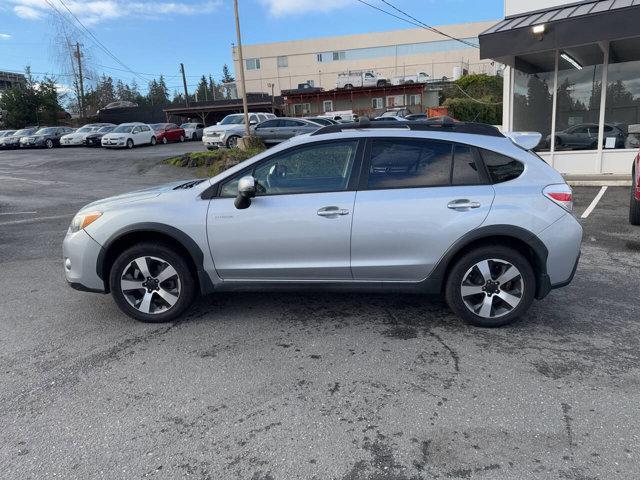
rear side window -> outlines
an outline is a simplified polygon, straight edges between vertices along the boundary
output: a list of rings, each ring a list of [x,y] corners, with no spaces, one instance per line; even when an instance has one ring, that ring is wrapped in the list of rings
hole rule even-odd
[[[452,174],[452,185],[476,185],[482,183],[478,170],[474,153],[470,147],[465,145],[456,145],[454,151],[454,156]]]
[[[488,150],[481,149],[482,158],[487,169],[492,183],[502,183],[516,178],[520,176],[524,170],[524,165],[520,162],[510,157]]]
[[[445,142],[438,142],[427,140],[399,139],[374,139],[372,143],[368,182],[368,189],[444,186],[450,184],[450,173],[452,157],[452,144]]]

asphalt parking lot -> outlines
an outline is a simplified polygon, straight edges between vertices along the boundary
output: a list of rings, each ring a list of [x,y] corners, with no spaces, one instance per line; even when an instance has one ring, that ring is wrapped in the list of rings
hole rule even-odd
[[[73,214],[85,203],[106,196],[190,176],[193,172],[158,164],[164,157],[202,147],[200,142],[120,151],[78,149],[0,151],[0,470],[2,479],[130,479],[134,478],[407,480],[428,479],[627,479],[640,477],[640,282],[640,229],[628,224],[628,188],[610,187],[583,224],[585,231],[581,262],[573,284],[534,304],[526,319],[505,329],[483,330],[461,324],[442,302],[411,295],[258,293],[218,294],[201,299],[187,317],[176,323],[157,325],[140,324],[122,315],[108,296],[75,292],[66,286],[61,263],[61,242]],[[576,187],[576,215],[581,216],[598,192],[599,187]]]

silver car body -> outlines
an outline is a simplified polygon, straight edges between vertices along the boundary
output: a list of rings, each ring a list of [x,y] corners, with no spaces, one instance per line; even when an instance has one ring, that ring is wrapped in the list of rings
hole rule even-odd
[[[108,291],[105,259],[111,246],[123,236],[135,231],[167,236],[183,245],[193,259],[202,293],[223,288],[237,288],[255,284],[355,285],[377,287],[418,287],[423,291],[441,292],[448,259],[469,240],[494,235],[515,237],[549,253],[537,273],[547,288],[536,298],[542,298],[551,289],[571,282],[579,257],[582,229],[571,213],[544,196],[541,191],[548,185],[565,184],[562,176],[534,154],[519,147],[507,138],[437,131],[411,132],[401,128],[377,129],[372,128],[292,138],[210,179],[181,186],[181,182],[100,200],[84,207],[80,213],[99,211],[103,216],[86,228],[66,235],[63,245],[66,279],[80,289],[103,292]],[[233,199],[209,194],[223,182],[282,152],[316,143],[353,139],[361,141],[377,137],[435,139],[483,148],[508,156],[524,164],[524,171],[518,178],[497,184],[368,190],[356,187],[334,192],[257,196],[249,208],[242,210],[235,208]],[[478,208],[459,211],[447,206],[457,199],[469,199],[480,204]],[[336,208],[345,214],[320,216],[325,208]]]
[[[210,148],[216,148],[228,146],[228,141],[230,137],[241,137],[245,135],[245,130],[243,114],[233,114],[226,117],[216,125],[206,127],[203,131],[202,141],[205,147]],[[276,118],[275,114],[267,113],[252,113],[249,113],[249,122],[252,126],[268,119]],[[230,120],[239,122],[237,123],[225,123]]]
[[[295,118],[281,117],[267,120],[257,125],[253,129],[253,134],[262,139],[265,144],[275,144],[280,143],[298,135],[302,135],[314,132],[324,126],[312,121],[300,118]]]
[[[188,140],[201,140],[203,136],[204,125],[200,123],[184,123],[180,125],[180,128],[183,128],[185,132],[185,138]]]

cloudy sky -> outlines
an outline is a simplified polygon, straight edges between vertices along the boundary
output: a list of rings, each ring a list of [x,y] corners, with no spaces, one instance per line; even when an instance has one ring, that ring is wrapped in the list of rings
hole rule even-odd
[[[232,0],[0,0],[0,70],[23,71],[27,64],[36,72],[58,74],[58,82],[66,82],[56,57],[60,49],[55,45],[60,31],[65,30],[79,38],[89,54],[89,66],[99,73],[104,72],[129,83],[134,77],[141,86],[154,75],[164,74],[170,87],[181,88],[178,70],[180,62],[184,63],[190,85],[197,83],[197,77],[203,73],[219,77],[223,63],[231,64],[230,48],[235,39]],[[244,43],[260,43],[373,31],[393,30],[412,26],[377,11],[357,0],[239,0]],[[392,4],[431,25],[498,19],[503,16],[503,0],[387,0]],[[380,0],[365,0],[370,4],[392,10]],[[126,68],[105,52],[100,44],[112,53]],[[135,76],[126,69],[136,71]]]

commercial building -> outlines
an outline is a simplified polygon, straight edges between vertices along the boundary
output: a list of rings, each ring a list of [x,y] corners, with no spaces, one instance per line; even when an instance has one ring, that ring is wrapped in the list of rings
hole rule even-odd
[[[26,84],[26,79],[24,75],[15,73],[9,72],[0,71],[0,96],[3,91],[11,88],[16,87],[22,86]]]
[[[509,66],[505,69],[503,127],[508,130],[542,132],[543,140],[538,149],[542,157],[563,174],[629,174],[639,145],[640,115],[640,0],[587,0],[578,2],[563,0],[505,0],[505,19],[480,34],[480,58],[491,59]]]
[[[373,70],[389,78],[425,72],[432,79],[445,77],[450,78],[465,71],[494,74],[499,67],[490,60],[480,60],[478,49],[468,44],[478,44],[478,35],[496,22],[480,22],[436,27],[445,33],[463,41],[452,40],[437,33],[423,29],[413,29],[341,36],[243,46],[247,92],[274,92],[277,96],[282,90],[295,89],[299,84],[308,83],[329,90],[335,88],[338,73],[350,70]],[[236,74],[239,68],[237,51],[233,47],[232,52]]]

